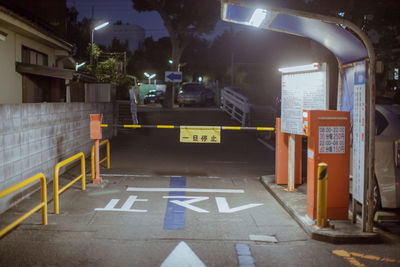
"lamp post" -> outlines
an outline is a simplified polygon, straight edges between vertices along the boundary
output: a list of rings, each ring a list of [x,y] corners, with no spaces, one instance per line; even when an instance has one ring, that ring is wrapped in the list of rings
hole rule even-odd
[[[90,65],[94,64],[93,63],[93,51],[94,35],[94,31],[100,30],[101,29],[105,27],[110,23],[108,22],[104,22],[106,23],[103,23],[93,28],[91,32],[91,48],[90,61]]]
[[[155,77],[157,75],[155,74],[151,74],[151,75],[146,72],[144,72],[145,77],[148,78],[148,84],[152,83],[151,82],[151,79]]]
[[[75,68],[76,71],[81,67],[85,65],[87,63],[85,62],[81,62],[83,63],[78,63],[80,64],[76,63]]]
[[[180,71],[181,67],[185,66],[187,64],[185,63],[179,63],[177,67],[178,68],[177,71]],[[173,60],[170,59],[168,62],[170,62],[168,63],[172,65],[173,64]]]

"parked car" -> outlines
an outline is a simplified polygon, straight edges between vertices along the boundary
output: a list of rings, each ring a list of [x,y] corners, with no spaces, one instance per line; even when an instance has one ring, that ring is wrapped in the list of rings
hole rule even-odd
[[[374,209],[375,211],[381,208],[387,208],[396,209],[400,208],[400,105],[378,104],[376,106],[375,121],[376,130],[375,143],[375,169],[376,185],[374,189]]]
[[[212,90],[208,88],[205,88],[202,84],[198,83],[183,83],[178,93],[177,100],[178,103],[180,107],[187,105],[203,105],[210,104],[214,103],[214,94]]]
[[[150,90],[144,97],[144,104],[154,103],[158,103],[162,104],[164,100],[165,96],[165,92],[161,90]]]

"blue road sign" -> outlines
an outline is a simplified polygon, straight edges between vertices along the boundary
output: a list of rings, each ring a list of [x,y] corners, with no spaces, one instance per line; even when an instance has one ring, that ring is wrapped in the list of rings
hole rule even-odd
[[[166,71],[165,74],[165,82],[182,82],[182,72],[172,71]]]

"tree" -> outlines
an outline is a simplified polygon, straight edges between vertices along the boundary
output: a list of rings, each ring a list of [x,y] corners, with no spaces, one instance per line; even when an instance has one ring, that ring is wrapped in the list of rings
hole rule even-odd
[[[171,65],[167,62],[170,58],[171,52],[171,43],[169,37],[160,38],[158,41],[154,41],[151,36],[145,39],[143,46],[143,50],[137,50],[134,55],[132,59],[132,64],[130,67],[133,72],[138,73],[142,76],[144,72],[152,73],[156,73],[158,77],[162,77],[164,71],[170,69]]]
[[[90,43],[90,36],[91,32],[90,27],[91,29],[92,20],[90,19],[84,18],[80,21],[77,20],[78,16],[78,11],[74,8],[76,7],[72,7],[67,10],[67,31],[66,38],[68,42],[74,44],[74,48],[75,52],[74,57],[77,61],[81,61],[88,60],[90,54],[87,50],[87,44]]]
[[[132,0],[134,8],[139,12],[154,11],[158,12],[162,19],[169,33],[172,49],[171,58],[173,62],[173,69],[177,69],[180,62],[181,57],[184,50],[189,44],[194,37],[209,33],[213,30],[218,19],[220,10],[220,5],[218,0],[204,0],[200,1],[188,0]],[[172,88],[170,86],[167,90],[167,98],[173,98]],[[172,103],[165,101],[166,106],[172,106]]]

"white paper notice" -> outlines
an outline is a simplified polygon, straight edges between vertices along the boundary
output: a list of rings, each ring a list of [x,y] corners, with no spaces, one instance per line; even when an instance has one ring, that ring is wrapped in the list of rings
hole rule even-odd
[[[353,120],[353,160],[352,158],[353,166],[353,183],[352,187],[354,200],[355,199],[363,205],[364,195],[364,178],[365,170],[364,172],[365,152],[365,72],[366,70],[364,61],[363,63],[357,63],[354,68],[354,97]]]
[[[345,127],[339,126],[331,126],[327,127],[319,127],[319,153],[322,154],[344,154],[345,152]]]
[[[281,113],[282,120],[281,127],[281,131],[286,133],[302,135],[303,131],[302,116],[303,109],[314,110],[326,110],[328,106],[327,75],[327,70],[326,63],[324,63],[319,71],[315,71],[302,73],[288,73],[282,75],[282,92]]]

